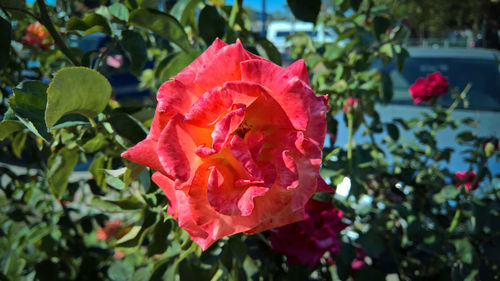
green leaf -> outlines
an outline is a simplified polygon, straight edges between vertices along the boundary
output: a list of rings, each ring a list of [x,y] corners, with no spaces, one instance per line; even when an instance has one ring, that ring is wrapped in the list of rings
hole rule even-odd
[[[193,22],[195,21],[194,16],[195,18],[196,5],[197,7],[198,3],[203,2],[200,0],[178,0],[169,13],[173,16],[184,26],[188,21]]]
[[[89,68],[81,67],[68,67],[62,69],[56,73],[47,90],[47,107],[45,113],[45,122],[48,128],[52,127],[62,116],[71,113],[79,113],[89,118],[93,118],[99,113],[103,111],[111,96],[111,86],[106,78],[96,71]]]
[[[12,33],[11,32],[11,25],[7,18],[0,16],[0,69],[3,69],[7,64],[9,60],[10,56],[10,46]]]
[[[456,240],[453,242],[457,253],[462,261],[465,263],[470,264],[473,262],[474,253],[474,249],[473,247],[467,238],[462,238],[464,239]]]
[[[13,133],[14,133],[26,127],[21,122],[13,120],[4,120],[0,122],[0,141],[4,140],[7,137]]]
[[[103,16],[98,14],[92,13],[83,18],[83,22],[87,25],[87,31],[92,28],[99,27],[100,32],[106,33],[107,34],[111,34],[111,29],[107,19]],[[87,32],[87,34],[93,33],[95,32]]]
[[[142,36],[137,32],[129,30],[122,31],[122,38],[120,42],[125,51],[127,56],[131,62],[130,67],[130,72],[135,75],[139,76],[144,68],[145,64],[147,60],[147,47],[145,42]]]
[[[13,152],[16,157],[20,159],[22,158],[22,151],[24,147],[25,142],[27,137],[27,133],[19,133],[14,136],[11,146],[12,146]]]
[[[92,175],[98,186],[103,187],[104,187],[106,178],[106,174],[104,173],[106,166],[106,155],[103,153],[99,152],[94,158],[89,168],[89,171]]]
[[[89,27],[83,20],[77,17],[71,17],[67,22],[65,26],[68,31],[77,30],[81,30],[83,31],[88,29]]]
[[[189,41],[187,36],[179,22],[172,16],[154,9],[149,9],[142,8],[135,10],[130,14],[129,21],[131,25],[139,26],[150,30],[156,33],[164,38],[173,42],[183,49],[184,51],[188,51],[190,48]]]
[[[268,40],[264,38],[261,39],[256,42],[263,48],[265,52],[267,57],[273,62],[279,65],[283,64],[282,63],[282,59],[281,54],[278,50],[274,45],[273,43]]]
[[[288,5],[296,18],[303,21],[315,23],[321,7],[321,0],[287,0]]]
[[[193,51],[179,53],[173,56],[160,73],[159,80],[162,81],[166,81],[178,73],[198,57],[202,52],[198,50],[191,50]]]
[[[154,212],[150,211],[146,209],[144,212],[144,217],[143,221],[142,226],[134,226],[129,233],[126,234],[117,241],[115,247],[135,247],[141,245],[144,238],[145,234],[149,232],[153,226],[157,223],[158,219],[158,214]]]
[[[387,124],[386,125],[387,131],[390,137],[395,141],[397,141],[399,138],[399,130],[397,126],[393,124],[389,123]]]
[[[460,193],[460,189],[453,185],[446,185],[440,192],[433,195],[433,198],[436,203],[440,204],[446,202],[446,201],[455,199],[458,194]]]
[[[159,222],[155,227],[153,231],[152,240],[152,242],[148,245],[147,249],[148,253],[148,257],[156,254],[161,254],[165,252],[167,248],[168,244],[166,243],[168,242],[167,238],[172,228],[172,224],[170,220],[169,220],[165,222]]]
[[[47,85],[39,81],[24,81],[13,90],[14,94],[9,100],[9,104],[15,114],[24,125],[37,136],[41,137],[47,141],[49,141],[52,137],[48,131],[44,121],[44,113],[47,101],[47,93],[46,95]]]
[[[123,189],[125,186],[122,180],[118,178],[109,177],[106,181],[107,184],[114,188],[119,189]]]
[[[11,8],[20,9],[25,7],[25,0],[0,0],[0,6],[7,9]]]
[[[59,200],[61,199],[63,194],[67,187],[69,177],[78,161],[79,157],[78,152],[69,150],[64,148],[55,153],[53,153],[50,157],[48,161],[49,175],[48,181],[50,190],[54,197]]]
[[[75,17],[70,18],[66,24],[66,30],[75,30],[86,31],[82,34],[87,35],[92,33],[103,32],[101,33],[111,34],[111,29],[107,19],[103,16],[95,13],[91,13],[82,19]]]
[[[98,133],[95,137],[87,141],[82,147],[85,151],[87,153],[93,153],[99,150],[105,146],[109,143],[105,135],[101,133]]]
[[[389,27],[391,23],[389,19],[385,17],[380,16],[376,16],[374,19],[374,31],[376,38],[380,39],[383,34],[385,34],[386,31]]]
[[[133,274],[134,270],[134,268],[133,264],[125,264],[125,262],[115,262],[109,267],[107,271],[108,275],[111,280],[116,281],[129,280],[129,277]]]
[[[220,38],[224,36],[225,32],[226,21],[224,19],[219,13],[216,7],[208,5],[201,11],[198,21],[198,26],[199,32],[202,38],[203,38],[207,45],[209,45],[218,37]]]
[[[115,205],[125,210],[134,210],[143,208],[146,205],[134,196],[128,196],[116,201],[110,200],[104,200],[107,202]]]
[[[339,59],[342,55],[344,51],[344,49],[336,44],[334,43],[327,43],[329,44],[325,44],[325,48],[324,57],[330,61],[333,61]]]
[[[457,142],[460,143],[473,141],[475,137],[474,133],[470,131],[466,131],[457,135],[456,138]]]
[[[108,7],[110,13],[116,18],[123,21],[128,21],[129,16],[129,12],[126,6],[120,3],[115,3]]]
[[[385,249],[384,242],[380,235],[378,234],[374,231],[370,230],[370,231],[360,236],[360,237],[357,241],[367,253],[369,256],[377,258],[383,253]]]

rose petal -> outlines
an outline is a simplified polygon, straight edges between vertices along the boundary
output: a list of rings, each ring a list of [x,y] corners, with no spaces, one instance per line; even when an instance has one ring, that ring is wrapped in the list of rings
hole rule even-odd
[[[208,238],[208,233],[198,226],[195,222],[192,217],[191,209],[189,207],[188,201],[189,199],[186,194],[184,190],[177,190],[174,188],[173,181],[168,178],[162,174],[157,172],[153,174],[152,179],[156,184],[160,187],[167,197],[169,201],[168,214],[173,216],[178,222],[179,226],[186,230],[190,235],[192,240],[196,241],[198,244],[203,245],[203,241]]]
[[[197,75],[200,70],[206,68],[206,65],[210,63],[220,50],[227,46],[227,44],[218,38],[217,38],[203,53],[183,70],[173,78],[179,80],[186,85],[193,85]],[[205,91],[200,88],[201,92],[200,95]]]
[[[247,106],[251,105],[256,99],[262,95],[268,95],[267,91],[260,85],[256,83],[254,83],[243,81],[232,81],[224,83],[223,87],[227,92],[233,99],[233,103],[238,104],[243,104]]]
[[[260,155],[262,151],[265,141],[265,137],[261,130],[257,131],[249,131],[245,136],[245,141],[251,154],[254,161],[258,161]]]
[[[218,87],[209,90],[202,95],[188,110],[185,115],[186,121],[198,126],[205,126],[212,125],[218,118],[218,117],[229,109],[233,103],[233,99],[231,93],[222,88],[223,87]]]
[[[335,190],[322,179],[321,176],[318,175],[317,178],[317,187],[316,192],[335,192]]]
[[[216,211],[225,215],[229,215],[234,216],[234,215],[249,216],[252,212],[254,205],[253,198],[260,196],[267,192],[268,188],[256,186],[244,187],[238,187],[234,185],[234,178],[231,172],[223,166],[218,167],[220,168],[214,167],[211,172],[208,181],[207,194],[208,200],[210,204]]]
[[[209,59],[211,60],[207,62],[198,69],[194,83],[204,89],[208,89],[223,85],[226,81],[236,81],[241,80],[240,62],[246,60],[251,59],[250,53],[244,49],[240,41],[238,39],[235,44],[228,45],[222,48],[214,55]]]
[[[201,157],[206,157],[216,153],[220,152],[223,146],[228,140],[231,134],[239,127],[243,120],[245,116],[246,109],[245,105],[240,104],[235,106],[237,108],[225,115],[222,119],[217,122],[213,131],[211,135],[213,140],[212,144],[212,148],[208,148],[204,145],[200,145],[195,151],[196,154]]]
[[[198,162],[194,154],[196,147],[192,137],[189,134],[183,122],[183,116],[179,114],[172,118],[162,132],[159,139],[158,144],[157,151],[159,159],[167,174],[175,178],[185,181],[189,179],[191,171],[191,166],[196,167]]]
[[[129,160],[137,163],[151,168],[154,170],[164,173],[166,173],[157,155],[157,142],[150,138],[148,138],[138,143],[121,154],[121,157],[125,158]]]
[[[207,190],[207,184],[209,175],[211,172],[209,167],[218,164],[207,161],[209,163],[204,163],[197,169],[195,178],[192,187],[189,191],[189,200],[190,212],[197,225],[209,234],[209,236],[203,239],[194,240],[204,249],[207,248],[214,242],[222,237],[230,235],[248,230],[258,223],[257,217],[253,214],[249,216],[228,216],[218,212],[208,203]]]
[[[157,94],[158,105],[157,106],[157,110],[165,113],[165,118],[170,118],[179,113],[184,114],[191,104],[192,100],[196,99],[198,94],[179,80],[170,80],[163,83],[160,87]]]
[[[302,81],[308,85],[310,84],[306,65],[305,64],[304,60],[300,59],[289,65],[286,69],[286,71],[297,77]]]
[[[249,175],[250,179],[263,180],[263,175],[260,169],[252,157],[251,153],[248,148],[247,144],[245,142],[240,136],[234,135],[230,141],[229,144],[230,149],[233,155],[243,168]]]
[[[276,65],[270,62],[261,60],[248,60],[241,63],[241,75],[243,81],[249,81],[259,83],[269,89],[268,91],[281,107],[290,121],[297,130],[307,131],[314,134],[313,139],[319,143],[323,141],[324,137],[326,130],[326,123],[314,124],[317,122],[310,122],[310,120],[314,120],[321,115],[323,120],[327,108],[322,98],[316,97],[314,93],[307,84],[295,75]]]

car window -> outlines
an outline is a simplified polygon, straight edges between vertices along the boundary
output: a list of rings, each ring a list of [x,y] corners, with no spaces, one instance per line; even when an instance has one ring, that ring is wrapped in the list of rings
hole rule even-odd
[[[416,58],[410,58],[406,61],[403,73],[400,73],[393,65],[389,65],[383,68],[388,72],[393,81],[394,92],[393,103],[413,103],[408,91],[410,85],[419,77],[424,77],[428,74],[437,71],[448,77],[449,81],[451,87],[456,87],[461,90],[469,83],[473,84],[468,95],[470,109],[479,109],[500,110],[500,77],[499,66],[492,60],[472,58],[447,58],[425,57],[420,57]],[[441,104],[448,105],[453,102],[450,93],[439,99]]]
[[[276,35],[278,37],[285,37],[291,34],[290,33],[289,31],[278,31]]]

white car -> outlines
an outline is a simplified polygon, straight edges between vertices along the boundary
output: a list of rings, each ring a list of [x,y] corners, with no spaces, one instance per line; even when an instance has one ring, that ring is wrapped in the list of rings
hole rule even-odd
[[[321,25],[319,25],[315,28],[313,24],[308,22],[292,21],[273,21],[269,23],[267,29],[266,38],[275,45],[280,52],[283,53],[290,47],[291,43],[286,40],[289,35],[299,32],[304,32],[310,36],[313,40],[321,43],[328,42],[333,42],[336,40],[337,36],[333,29],[326,29]]]

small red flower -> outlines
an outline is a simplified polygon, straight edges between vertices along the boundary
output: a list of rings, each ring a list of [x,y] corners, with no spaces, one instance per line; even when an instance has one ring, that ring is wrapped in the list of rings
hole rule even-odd
[[[346,114],[352,109],[354,111],[355,111],[361,107],[361,100],[357,98],[349,97],[348,97],[344,106],[343,109]]]
[[[449,88],[448,77],[442,76],[440,72],[435,72],[430,74],[425,78],[419,78],[410,86],[409,91],[411,96],[414,100],[414,103],[417,104],[421,102],[426,102],[432,99],[432,98],[441,96],[447,93]]]
[[[25,32],[25,36],[22,38],[22,42],[29,45],[37,46],[43,49],[47,49],[54,44],[50,40],[50,35],[46,28],[39,22],[38,21],[33,23],[32,23],[26,28]]]
[[[117,233],[122,226],[122,222],[119,220],[111,220],[113,221],[108,221],[104,227],[105,228],[99,228],[97,231],[96,235],[97,239],[108,241],[116,236]]]
[[[114,252],[114,256],[115,260],[117,260],[122,258],[126,255],[121,251],[119,250],[115,250]]]
[[[343,213],[333,207],[331,203],[319,201],[312,199],[305,206],[306,217],[305,220],[271,230],[270,239],[273,249],[286,254],[289,263],[294,264],[302,264],[306,265],[311,269],[315,266],[327,251],[333,254],[338,253],[340,245],[337,235],[348,225],[342,222]]]
[[[479,179],[472,187],[472,184],[476,176],[476,173],[473,171],[465,171],[461,172],[459,171],[455,173],[458,180],[457,184],[455,185],[459,188],[461,184],[464,184],[467,189],[474,190],[478,188],[479,184]]]

